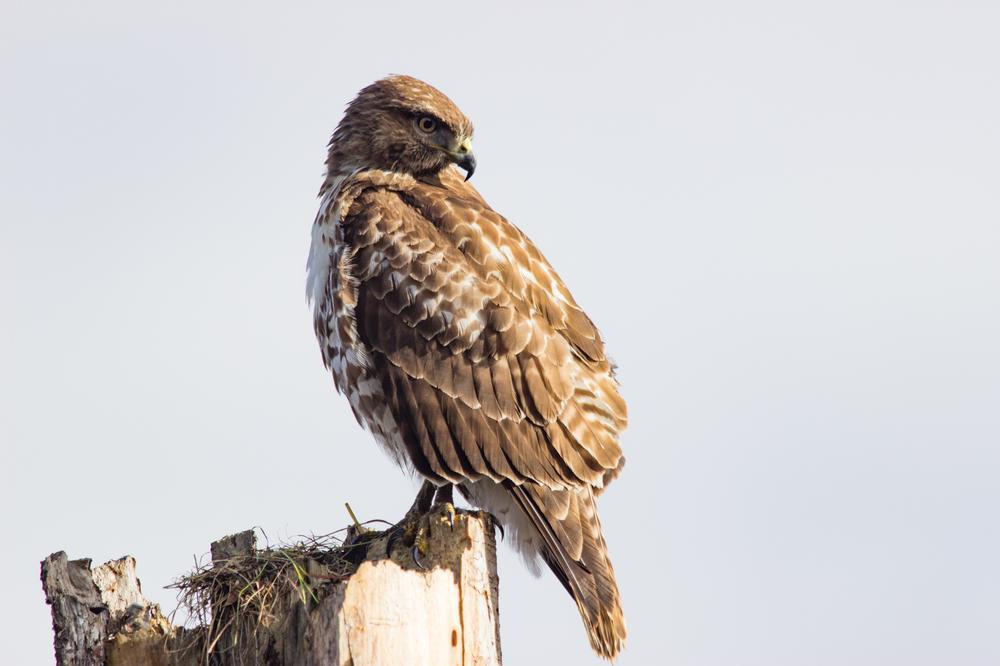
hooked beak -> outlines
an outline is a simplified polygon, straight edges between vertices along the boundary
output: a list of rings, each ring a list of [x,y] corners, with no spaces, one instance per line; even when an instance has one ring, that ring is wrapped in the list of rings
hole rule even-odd
[[[465,180],[468,181],[472,176],[476,168],[476,159],[472,151],[471,140],[465,137],[458,148],[451,156],[455,164],[466,172]]]

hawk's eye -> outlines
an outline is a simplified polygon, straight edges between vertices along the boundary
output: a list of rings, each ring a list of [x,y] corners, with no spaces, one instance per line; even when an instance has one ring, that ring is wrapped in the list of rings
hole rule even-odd
[[[417,125],[420,130],[426,133],[430,133],[436,130],[437,126],[437,122],[435,119],[428,116],[422,116],[417,120]]]

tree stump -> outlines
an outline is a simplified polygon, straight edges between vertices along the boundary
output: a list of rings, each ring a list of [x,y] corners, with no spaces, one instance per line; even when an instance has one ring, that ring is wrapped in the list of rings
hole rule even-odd
[[[212,565],[174,583],[185,600],[204,611],[202,624],[193,628],[174,627],[141,593],[134,557],[127,556],[93,569],[89,560],[70,560],[60,551],[42,561],[42,583],[52,611],[57,665],[112,666],[124,665],[183,666],[241,664],[266,664],[270,666],[492,666],[501,664],[498,609],[498,583],[492,519],[484,514],[459,510],[452,528],[441,514],[431,514],[427,554],[421,559],[423,569],[413,562],[408,550],[397,542],[391,554],[386,555],[387,534],[349,530],[345,542],[332,549],[314,545],[258,550],[253,531],[231,535],[212,544]]]

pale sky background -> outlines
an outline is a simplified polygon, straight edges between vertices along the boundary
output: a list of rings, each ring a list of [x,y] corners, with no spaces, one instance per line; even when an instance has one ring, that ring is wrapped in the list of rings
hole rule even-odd
[[[365,518],[398,519],[416,489],[358,427],[322,367],[304,299],[304,268],[327,138],[358,88],[393,71],[422,77],[450,95],[476,123],[477,188],[537,242],[605,335],[631,408],[626,471],[600,502],[631,634],[621,665],[734,666],[998,664],[1000,657],[1000,4],[993,2],[708,2],[629,4],[409,3],[31,3],[3,0],[0,22],[0,412],[3,597],[0,618],[6,664],[51,664],[50,620],[38,581],[38,562],[56,549],[98,561],[135,554],[146,594],[171,611],[175,595],[164,587],[220,536],[258,524],[274,539],[343,527],[345,499]],[[508,664],[596,663],[571,600],[550,574],[534,580],[505,547],[500,561],[503,650]]]

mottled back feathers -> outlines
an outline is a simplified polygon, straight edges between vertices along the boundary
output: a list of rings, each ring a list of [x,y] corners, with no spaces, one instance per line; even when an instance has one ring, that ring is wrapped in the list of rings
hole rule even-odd
[[[626,425],[627,411],[598,331],[538,249],[521,231],[493,210],[447,161],[435,168],[437,144],[423,138],[408,123],[409,114],[431,114],[446,126],[440,150],[454,158],[451,143],[471,135],[471,124],[443,94],[409,77],[394,77],[363,90],[333,137],[310,259],[310,295],[314,303],[315,328],[324,360],[357,417],[399,462],[438,484],[455,483],[469,497],[474,483],[495,484],[540,538],[542,557],[577,602],[594,649],[607,658],[617,654],[626,635],[617,585],[597,516],[595,498],[618,474],[624,462],[618,436]],[[401,161],[387,161],[380,147],[402,141]]]

